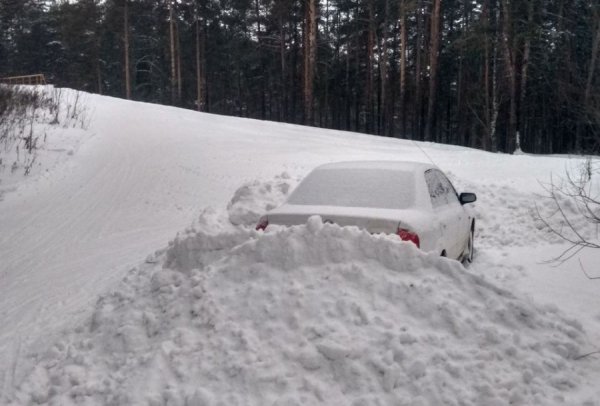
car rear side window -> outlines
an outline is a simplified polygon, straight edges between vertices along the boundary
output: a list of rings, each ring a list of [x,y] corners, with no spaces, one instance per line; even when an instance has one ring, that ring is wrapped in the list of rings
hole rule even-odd
[[[432,205],[435,208],[458,203],[458,200],[455,189],[445,175],[439,171],[434,169],[430,169],[425,172],[425,178],[427,185]]]

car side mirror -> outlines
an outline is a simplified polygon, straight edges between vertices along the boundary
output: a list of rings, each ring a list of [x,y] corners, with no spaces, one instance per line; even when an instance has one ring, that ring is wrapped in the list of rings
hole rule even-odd
[[[473,193],[461,193],[459,196],[459,200],[461,204],[462,205],[475,202],[477,199],[475,194]]]

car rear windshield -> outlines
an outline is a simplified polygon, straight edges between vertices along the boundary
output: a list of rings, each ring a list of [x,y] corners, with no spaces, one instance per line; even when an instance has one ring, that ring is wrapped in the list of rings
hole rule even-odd
[[[415,196],[414,175],[410,172],[385,169],[360,169],[337,168],[333,169],[318,169],[309,174],[298,186],[288,200],[288,204],[303,205],[317,205],[395,209],[404,209],[414,206]]]

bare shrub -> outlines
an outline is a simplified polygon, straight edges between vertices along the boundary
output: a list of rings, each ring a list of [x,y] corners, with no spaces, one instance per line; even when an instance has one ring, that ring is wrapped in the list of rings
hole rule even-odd
[[[29,174],[33,165],[36,161],[38,148],[46,141],[47,134],[46,126],[60,125],[65,128],[70,127],[77,127],[86,128],[89,123],[87,104],[82,92],[64,92],[59,88],[32,86],[18,86],[0,85],[0,154],[16,153],[16,160],[10,167],[13,173],[17,168],[22,167],[25,175]],[[0,160],[0,169],[4,168],[8,163],[5,159]]]
[[[567,170],[564,178],[553,178],[549,184],[544,186],[547,193],[545,198],[550,200],[550,204],[544,206],[536,205],[537,216],[548,230],[555,234],[563,240],[569,243],[569,247],[555,257],[552,261],[563,262],[574,257],[582,250],[588,248],[600,248],[599,230],[600,224],[600,161],[589,158],[584,163],[572,170]]]

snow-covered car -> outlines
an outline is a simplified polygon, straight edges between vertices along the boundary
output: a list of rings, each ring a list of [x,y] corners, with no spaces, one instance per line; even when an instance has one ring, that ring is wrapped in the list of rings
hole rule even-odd
[[[323,221],[343,226],[356,226],[373,234],[382,233],[398,235],[402,240],[412,242],[422,250],[465,261],[472,261],[475,220],[466,204],[476,201],[476,194],[463,192],[459,195],[444,173],[436,166],[424,163],[389,161],[357,161],[327,164],[318,167],[308,174],[292,193],[283,205],[270,211],[260,219],[256,230],[264,230],[271,225],[283,225],[288,226],[305,224],[310,216],[319,215]]]

